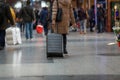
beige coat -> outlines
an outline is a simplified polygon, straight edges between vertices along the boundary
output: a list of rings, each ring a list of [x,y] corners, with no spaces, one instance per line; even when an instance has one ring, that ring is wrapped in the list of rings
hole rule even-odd
[[[54,0],[52,10],[52,24],[56,24],[58,25],[58,31],[55,29],[57,29],[55,25],[52,25],[52,28],[55,33],[58,32],[56,33],[63,34],[67,34],[69,31],[69,26],[70,20],[72,24],[75,24],[75,21],[73,12],[71,0],[58,0],[59,5],[60,9],[61,7],[63,11],[62,20],[62,21],[57,24],[56,22],[55,23],[57,11],[57,0]]]

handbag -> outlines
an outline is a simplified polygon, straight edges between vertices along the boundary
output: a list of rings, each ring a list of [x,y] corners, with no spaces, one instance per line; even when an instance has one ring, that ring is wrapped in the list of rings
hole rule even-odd
[[[57,13],[56,18],[56,22],[61,22],[62,20],[62,15],[63,11],[62,13],[62,8],[59,8],[58,0],[57,1]]]
[[[43,32],[43,26],[39,24],[39,25],[36,26],[36,31],[38,34],[42,34]]]

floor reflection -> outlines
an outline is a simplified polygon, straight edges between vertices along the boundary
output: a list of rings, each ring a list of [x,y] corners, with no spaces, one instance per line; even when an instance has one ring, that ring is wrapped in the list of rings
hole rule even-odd
[[[13,52],[13,64],[21,64],[22,60],[22,50],[20,49]]]

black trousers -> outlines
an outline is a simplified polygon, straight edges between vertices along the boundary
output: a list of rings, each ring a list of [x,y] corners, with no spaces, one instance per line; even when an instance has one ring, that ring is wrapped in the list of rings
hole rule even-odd
[[[66,34],[62,34],[63,38],[63,47],[64,53],[66,51],[67,39],[67,35]]]
[[[91,20],[89,21],[90,23],[90,32],[93,32],[93,29],[95,25],[95,20]]]
[[[0,30],[0,45],[1,47],[5,47],[5,30]]]
[[[98,26],[97,24],[98,33],[101,33],[105,31],[104,23],[104,19],[102,22],[102,20],[98,20]]]

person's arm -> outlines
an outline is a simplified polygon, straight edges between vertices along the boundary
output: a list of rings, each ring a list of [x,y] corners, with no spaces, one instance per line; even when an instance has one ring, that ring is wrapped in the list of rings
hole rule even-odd
[[[57,2],[58,1],[54,0],[52,8],[52,24],[55,24],[57,12]]]
[[[58,1],[54,0],[52,8],[52,29],[55,33],[56,31],[55,32],[56,28],[55,30],[56,21],[57,9],[57,2]]]
[[[43,16],[44,18],[43,10],[41,10],[39,19],[41,24],[43,24]]]
[[[23,21],[23,8],[21,8],[18,15],[18,19],[21,21]]]
[[[70,14],[70,17],[72,25],[76,24],[74,15],[73,10],[72,3],[69,8],[70,12],[69,10]]]
[[[35,13],[33,9],[31,10],[32,16],[33,23],[36,19],[35,14]]]

